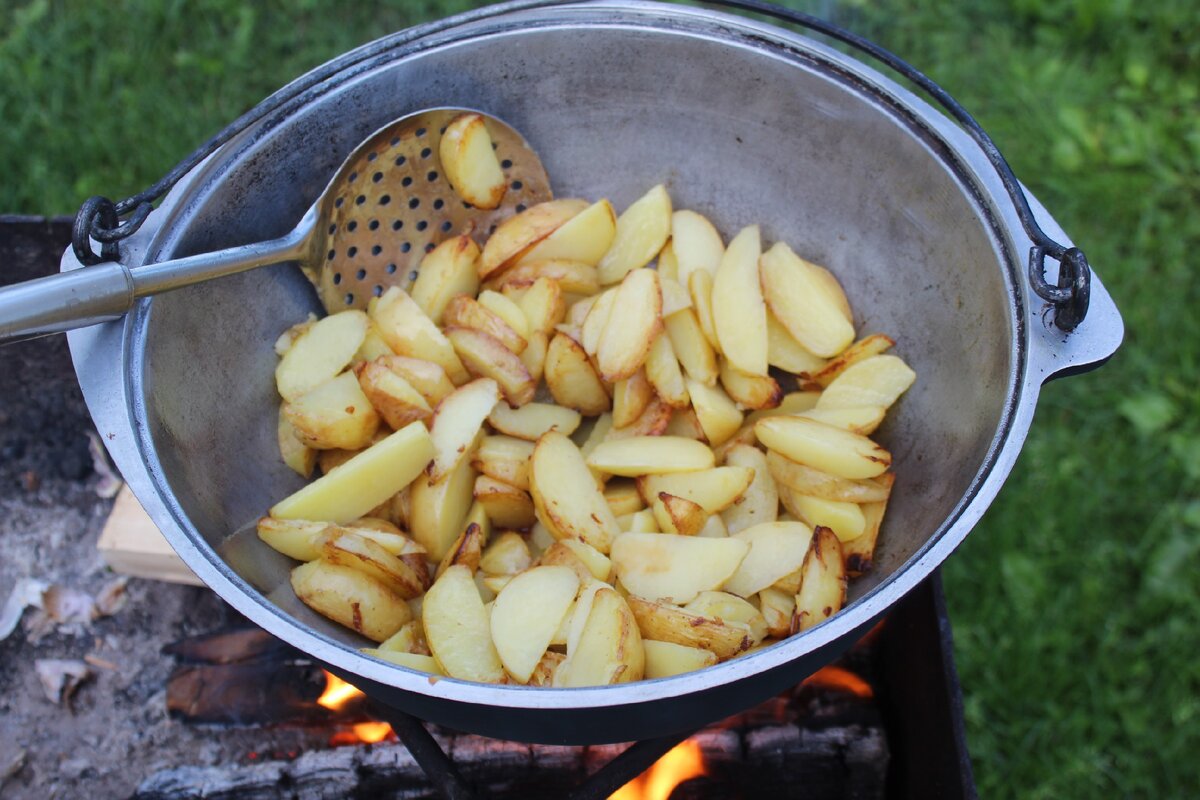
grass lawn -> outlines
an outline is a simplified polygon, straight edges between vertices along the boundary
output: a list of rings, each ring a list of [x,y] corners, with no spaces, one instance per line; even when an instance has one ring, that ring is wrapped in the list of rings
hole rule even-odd
[[[1024,180],[1088,254],[1122,310],[1128,329],[1125,347],[1103,371],[1047,386],[1029,442],[1002,496],[945,570],[977,777],[983,797],[1183,797],[1200,783],[1200,470],[1199,287],[1190,258],[1200,250],[1200,11],[1194,0],[1009,0],[963,3],[905,0],[878,6],[859,0],[834,6],[837,19],[926,69],[981,119]],[[227,0],[84,3],[8,0],[0,15],[0,212],[73,213],[83,198],[100,192],[117,199],[148,185],[195,145],[281,84],[347,48],[403,26],[470,6],[461,0],[341,4],[326,0],[256,3]]]

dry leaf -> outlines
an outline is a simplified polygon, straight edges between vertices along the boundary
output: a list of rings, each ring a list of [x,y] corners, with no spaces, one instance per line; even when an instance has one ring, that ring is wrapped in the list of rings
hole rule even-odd
[[[85,662],[78,660],[56,659],[37,659],[35,663],[35,669],[46,696],[51,702],[61,705],[68,701],[79,685],[94,674]]]

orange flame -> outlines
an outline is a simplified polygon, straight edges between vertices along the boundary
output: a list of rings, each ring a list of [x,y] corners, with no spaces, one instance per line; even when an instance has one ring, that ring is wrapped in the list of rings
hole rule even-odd
[[[662,757],[644,773],[610,796],[608,800],[668,800],[672,792],[678,785],[691,778],[705,774],[704,762],[701,748],[698,742],[690,739],[678,745]]]
[[[870,698],[874,695],[871,685],[854,673],[841,667],[831,666],[826,666],[804,680],[802,684],[828,689],[844,691],[861,698]]]
[[[351,700],[363,694],[360,690],[333,674],[326,671],[326,687],[323,693],[317,701],[318,704],[332,711],[338,711]]]
[[[337,745],[380,742],[393,734],[390,725],[385,722],[366,722],[353,725],[349,731],[340,731],[334,734],[330,744]],[[333,674],[326,672],[326,688],[316,703],[332,711],[338,711],[352,700],[363,695],[360,690]]]

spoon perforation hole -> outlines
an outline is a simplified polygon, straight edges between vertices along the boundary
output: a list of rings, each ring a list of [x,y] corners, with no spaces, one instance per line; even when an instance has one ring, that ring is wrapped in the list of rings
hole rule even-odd
[[[424,231],[428,226],[428,221],[423,220],[416,222],[416,230],[420,231]]]
[[[420,204],[420,199],[416,197],[412,197],[409,201],[408,205],[410,209],[416,209]]]
[[[432,182],[437,182],[439,175],[437,171],[429,171],[426,176],[427,177],[427,181]]]
[[[428,159],[432,154],[432,149],[427,147],[422,150],[420,154],[422,159]]]
[[[354,258],[357,253],[357,246],[352,246],[348,248],[347,253],[347,258]]]
[[[394,163],[396,167],[404,166],[407,160],[405,156],[401,155],[395,159]]]
[[[410,252],[411,248],[411,243],[407,241],[403,241],[400,246],[400,253],[406,253]]]
[[[435,245],[433,243],[429,243],[425,245],[425,253],[427,254],[431,252],[435,249]]]
[[[341,272],[333,274],[332,282],[335,286],[340,285],[342,277]]]
[[[413,179],[409,176],[407,176],[401,180],[401,187],[409,187],[413,183]]]
[[[356,279],[360,281],[366,277],[366,270],[361,268],[356,272]]]
[[[336,255],[336,251],[334,249],[330,249],[327,254],[327,260],[332,260],[334,259]]]
[[[392,226],[391,225],[393,231],[400,231],[403,227],[403,221],[398,219],[393,221]]]
[[[354,293],[347,293],[345,296],[344,301],[347,306],[353,305],[354,301]]]
[[[374,245],[371,251],[372,255],[376,256],[380,255],[382,251],[382,247],[379,245]]]
[[[433,203],[433,207],[435,210],[439,210],[443,208],[445,204],[441,198],[437,198]]]
[[[378,154],[374,152],[368,153],[367,160],[368,162],[372,162],[376,160]]]
[[[332,223],[329,227],[328,231],[329,235],[332,235],[336,233],[337,229],[337,225]]]
[[[386,274],[394,274],[397,269],[397,265],[394,263],[389,263],[386,267]]]
[[[419,138],[423,137],[427,134],[427,129],[423,128],[418,128],[415,135]]]
[[[378,229],[380,224],[378,220],[372,219],[368,226],[369,230],[374,231]]]
[[[383,289],[382,285],[376,284],[372,289],[372,293],[375,297],[379,297],[383,294]]]
[[[383,176],[383,172],[377,172],[372,175],[372,182],[378,183],[382,180]]]
[[[390,195],[385,194],[380,197],[378,201],[379,205],[386,205],[390,203],[391,199]]]
[[[513,162],[509,159],[504,159],[501,163],[502,168],[507,170],[513,166]]]
[[[452,227],[452,223],[448,220],[444,220],[440,227],[443,232],[449,232]]]
[[[365,195],[358,195],[355,200],[356,205],[361,205],[365,203],[366,199]]]
[[[358,222],[353,220],[347,224],[347,231],[352,232],[356,230]]]

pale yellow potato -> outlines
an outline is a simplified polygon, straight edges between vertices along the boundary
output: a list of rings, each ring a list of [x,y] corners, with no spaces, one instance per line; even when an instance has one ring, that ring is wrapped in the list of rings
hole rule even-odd
[[[746,542],[733,538],[708,538],[662,533],[622,533],[612,544],[611,558],[615,575],[631,593],[640,597],[665,600],[669,602],[686,603],[702,591],[719,589],[737,570],[749,547]]]
[[[581,540],[575,539],[563,539],[555,544],[570,550],[584,564],[593,578],[600,581],[609,581],[612,569],[611,559]]]
[[[545,202],[535,205],[501,223],[487,240],[478,263],[479,277],[485,281],[496,276],[515,264],[531,248],[588,207],[587,201],[575,199],[560,199]]]
[[[883,406],[864,406],[827,408],[819,406],[798,415],[811,419],[858,434],[869,435],[876,430],[885,418],[886,410]]]
[[[616,300],[617,287],[613,287],[599,295],[589,309],[580,329],[580,343],[589,356],[595,356],[598,351],[599,345]]]
[[[773,588],[767,588],[759,592],[759,607],[767,626],[769,636],[777,638],[785,638],[790,635],[790,626],[795,607],[795,601],[794,592],[790,593]]]
[[[565,317],[566,309],[564,294],[558,281],[543,277],[538,279],[529,287],[523,290],[516,302],[526,319],[531,334],[539,333],[548,335]]]
[[[707,591],[700,594],[684,606],[685,610],[725,622],[736,622],[744,624],[750,629],[753,644],[756,645],[766,637],[768,630],[766,622],[760,610],[741,597],[722,591]]]
[[[663,492],[689,500],[700,505],[707,514],[715,514],[728,508],[746,492],[755,477],[755,469],[751,467],[731,465],[675,474],[651,474],[637,479],[637,487],[647,501]]]
[[[529,461],[532,455],[534,446],[533,442],[509,436],[485,436],[472,456],[472,466],[478,471],[495,479],[527,491],[529,487]]]
[[[482,430],[483,424],[499,400],[499,388],[496,382],[487,378],[480,378],[464,385],[448,397],[439,405],[431,426],[430,434],[437,452],[427,471],[432,484],[440,483],[462,460],[472,460],[472,446]]]
[[[419,475],[412,485],[410,504],[410,532],[414,539],[425,547],[431,560],[440,561],[464,529],[464,522],[473,502],[473,488],[476,474],[468,459],[463,459],[452,469],[447,477],[439,483],[432,484],[427,474]]]
[[[633,423],[645,410],[655,393],[653,388],[648,380],[644,369],[640,369],[630,377],[616,382],[613,389],[613,418],[615,427],[625,427]]]
[[[766,376],[768,372],[766,306],[763,296],[763,289],[758,277],[758,266],[761,253],[761,243],[758,225],[751,225],[739,232],[724,253],[713,281],[712,296],[713,325],[724,357],[740,370],[749,374]]]
[[[690,287],[691,275],[700,270],[714,277],[725,249],[721,235],[707,218],[696,212],[689,210],[682,210],[672,213],[672,245],[677,265],[679,282]]]
[[[277,520],[270,517],[263,517],[258,522],[256,528],[258,536],[262,541],[274,549],[294,559],[306,562],[321,558],[321,549],[317,542],[320,536],[331,523],[321,521],[299,520]]]
[[[582,586],[588,586],[597,582],[591,570],[588,566],[576,552],[564,543],[568,541],[580,541],[566,539],[553,542],[541,555],[536,562],[535,566],[559,566],[571,569],[576,574]],[[576,634],[582,624],[582,617],[576,626]],[[586,611],[580,616],[586,618]]]
[[[603,285],[618,283],[629,271],[646,266],[662,249],[671,233],[671,200],[664,186],[660,183],[628,207],[617,219],[615,236],[610,247],[598,264],[598,278]]]
[[[512,577],[499,592],[491,610],[490,626],[493,643],[505,669],[519,683],[527,683],[575,599],[580,582],[572,570],[559,566],[538,566]]]
[[[829,500],[853,503],[865,503],[886,500],[889,490],[878,483],[879,479],[853,480],[840,477],[791,460],[777,452],[770,451],[766,457],[769,470],[778,485],[792,489],[796,493]]]
[[[738,568],[724,585],[725,591],[747,598],[772,585],[782,578],[800,568],[804,561],[813,533],[812,528],[801,522],[778,522],[762,523],[733,534],[731,538],[747,545],[748,552]]]
[[[803,376],[814,374],[826,367],[826,360],[815,355],[798,342],[776,317],[773,312],[768,311],[767,318],[768,350],[768,363],[793,374]]]
[[[885,513],[888,497],[880,501],[862,504],[861,508],[865,519],[865,529],[863,535],[842,544],[846,570],[849,576],[854,577],[868,572],[873,564],[874,552]],[[894,473],[886,473],[873,480],[884,486],[890,494],[894,479]]]
[[[575,261],[595,267],[613,243],[616,234],[617,218],[611,203],[606,199],[602,199],[583,210],[529,250],[518,259],[517,265],[553,259]]]
[[[691,647],[670,642],[648,640],[643,640],[645,656],[645,679],[663,678],[698,670],[718,663],[718,658],[713,652],[701,648]]]
[[[891,454],[868,438],[817,421],[796,416],[777,416],[759,420],[755,426],[755,434],[760,442],[790,459],[841,477],[856,479],[876,477],[886,471],[891,463]]]
[[[613,441],[639,437],[648,437],[659,436],[665,433],[670,423],[673,413],[671,407],[662,401],[656,396],[652,396],[649,402],[639,417],[627,426],[619,428],[613,427],[608,431],[605,441]]]
[[[827,528],[817,528],[803,564],[801,586],[795,597],[796,605],[792,620],[792,633],[804,631],[826,620],[842,608],[846,598],[847,580],[841,546],[835,534]]]
[[[404,379],[423,396],[430,408],[434,408],[447,396],[455,390],[455,386],[441,366],[431,361],[404,356],[393,355],[381,357],[378,361]]]
[[[689,377],[709,387],[715,386],[718,378],[718,366],[715,352],[702,331],[693,309],[685,309],[665,318],[664,324],[674,355]]]
[[[406,600],[420,596],[425,589],[423,576],[398,557],[390,553],[376,542],[347,529],[330,526],[314,542],[321,551],[320,559],[328,563],[355,569],[374,578],[400,597]]]
[[[439,667],[435,659],[428,655],[390,650],[385,650],[381,648],[364,648],[359,651],[366,655],[412,670],[432,675],[441,676],[445,675]]]
[[[294,427],[284,412],[284,406],[281,405],[278,413],[277,432],[277,437],[281,458],[287,466],[305,478],[311,477],[318,458],[318,452],[301,442]]]
[[[606,441],[597,446],[587,458],[588,465],[610,474],[633,477],[650,474],[663,474],[708,469],[714,466],[714,458],[711,450],[703,443],[680,437],[656,436],[639,436],[622,439]]]
[[[794,607],[794,596],[799,591],[803,575],[803,568],[801,567],[786,575],[775,582],[771,588],[785,593],[793,598],[793,609]],[[789,515],[788,520],[781,517],[781,521],[793,522]]]
[[[628,525],[622,529],[627,532],[634,532],[655,533],[660,531],[656,518],[652,509],[645,509],[630,515]]]
[[[700,505],[690,500],[672,495],[664,491],[657,494],[651,502],[651,509],[659,528],[663,533],[687,536],[694,536],[702,530],[709,515]]]
[[[534,505],[528,493],[523,490],[481,474],[476,480],[474,486],[474,497],[483,507],[492,523],[501,528],[525,529],[531,526],[536,520]]]
[[[419,266],[418,276],[411,289],[411,298],[435,324],[443,325],[443,313],[453,297],[460,295],[475,296],[479,290],[477,263],[481,250],[468,235],[459,235],[443,241],[422,259]]]
[[[769,470],[767,458],[756,446],[741,444],[730,448],[725,454],[724,463],[728,466],[752,470],[753,479],[735,503],[722,511],[721,515],[729,534],[734,534],[758,524],[773,522],[777,519],[779,500],[777,488]]]
[[[357,519],[397,493],[422,473],[436,451],[424,424],[413,423],[370,447],[334,471],[309,484],[271,508],[270,515],[277,518],[319,520],[344,523]]]
[[[707,440],[714,447],[722,444],[737,432],[743,421],[743,413],[720,387],[711,387],[690,377],[685,380],[692,402],[692,406]]]
[[[567,656],[549,649],[543,656],[534,670],[527,685],[538,687],[549,687],[553,685],[555,675]]]
[[[673,241],[668,240],[659,253],[657,258],[656,267],[661,279],[667,279],[679,281],[678,268],[678,262],[674,252]]]
[[[536,389],[536,384],[520,357],[504,346],[502,342],[487,333],[469,328],[446,328],[446,334],[455,351],[472,375],[493,380],[498,384],[508,402],[512,405],[520,406],[533,400]]]
[[[436,576],[440,577],[449,568],[456,565],[462,565],[466,567],[473,573],[478,569],[481,560],[484,541],[482,527],[476,522],[469,522],[442,559],[436,571]]]
[[[844,312],[845,298],[827,270],[801,259],[784,243],[777,243],[760,258],[761,283],[763,295],[775,316],[799,343],[815,355],[827,358],[836,356],[852,343],[854,336],[853,323]]]
[[[707,438],[693,409],[689,407],[675,411],[672,415],[670,422],[664,433],[671,436],[679,436],[707,443]]]
[[[452,298],[446,306],[443,316],[443,323],[448,328],[468,328],[490,335],[514,354],[518,355],[526,348],[527,340],[511,327],[504,319],[475,300],[465,295],[459,295]]]
[[[493,528],[491,521],[487,515],[483,505],[477,502],[473,502],[468,512],[463,524],[464,530],[472,524],[476,524],[480,527],[481,535],[481,545],[486,546],[490,541]]]
[[[595,595],[599,590],[613,588],[602,582],[588,579],[589,572],[579,559],[567,551],[571,556],[573,568],[579,568],[576,573],[581,581],[581,587],[575,602],[570,611],[570,619],[564,619],[564,624],[556,634],[554,641],[565,645],[568,653],[575,650],[585,627]]]
[[[568,646],[568,656],[555,672],[554,685],[564,687],[600,686],[638,681],[644,677],[644,652],[640,632],[635,619],[624,598],[611,588],[603,587],[595,592],[586,622],[574,647]]]
[[[488,289],[480,292],[476,299],[479,305],[500,318],[523,339],[528,339],[531,331],[528,319],[522,309],[515,301],[496,291]]]
[[[476,573],[475,577],[477,585],[482,584],[480,591],[481,596],[486,602],[485,608],[489,609],[489,615],[493,603],[487,602],[489,597],[493,600],[514,577],[510,575],[490,576],[480,573]]]
[[[428,420],[432,415],[432,410],[425,398],[401,376],[391,370],[382,362],[361,363],[354,370],[363,393],[388,426],[397,431],[412,422]]]
[[[581,454],[586,458],[599,444],[607,439],[613,429],[613,421],[611,413],[603,413],[591,421],[590,429],[586,432],[586,437],[579,446]],[[575,439],[578,440],[578,434]]]
[[[494,209],[499,206],[507,190],[507,182],[497,156],[483,115],[472,113],[461,115],[453,120],[443,132],[439,147],[439,155],[444,175],[458,195],[473,207],[484,209]]]
[[[280,395],[287,401],[295,400],[342,372],[351,362],[367,334],[369,321],[366,314],[357,310],[348,310],[322,318],[304,328],[294,339],[284,353],[275,371],[276,384]]]
[[[513,409],[503,402],[499,402],[488,416],[488,421],[494,429],[503,434],[534,442],[548,431],[557,431],[569,436],[578,428],[582,420],[580,413],[572,409],[545,403],[530,403],[517,409]]]
[[[389,347],[399,355],[432,362],[440,366],[456,386],[468,381],[469,376],[449,340],[408,294],[398,287],[392,286],[370,306],[370,315]]]
[[[406,601],[375,579],[354,569],[315,560],[292,569],[290,580],[293,589],[300,600],[320,614],[378,643],[386,640],[412,619],[412,612]]]
[[[895,344],[894,340],[884,334],[871,334],[854,343],[835,358],[831,360],[820,369],[809,376],[811,380],[822,387],[826,387],[851,365],[870,357],[884,353]]]
[[[539,439],[531,461],[530,476],[531,490],[538,517],[558,539],[571,538],[581,539],[603,553],[608,553],[614,539],[620,532],[615,517],[608,506],[579,450],[569,438],[559,432],[548,432]]]
[[[780,403],[776,408],[756,411],[746,416],[746,423],[751,425],[760,419],[770,416],[795,415],[815,408],[820,396],[820,391],[793,391],[784,395]]]
[[[711,538],[724,538],[729,535],[729,531],[720,515],[714,514],[707,518],[704,525],[696,535],[700,537]]]
[[[532,558],[527,544],[521,535],[511,530],[498,535],[483,553],[479,566],[482,571],[490,575],[515,575],[529,568],[532,563]]]
[[[688,290],[672,279],[665,278],[659,273],[658,278],[663,298],[661,315],[664,318],[681,310],[692,307],[692,300]]]
[[[719,337],[716,332],[712,308],[713,274],[703,270],[697,270],[689,276],[689,292],[699,325],[707,340],[717,353],[722,353]]]
[[[427,643],[425,641],[424,632],[420,619],[414,618],[400,628],[397,633],[380,643],[377,649],[381,651],[428,655]]]
[[[284,403],[283,413],[294,429],[296,438],[304,445],[318,449],[359,449],[370,444],[380,424],[379,415],[363,392],[353,372],[346,372],[328,380],[295,399]]]
[[[641,492],[638,484],[631,480],[621,479],[616,479],[609,482],[603,491],[604,497],[610,508],[618,518],[625,515],[631,514],[646,508],[647,502]]]
[[[916,374],[902,359],[893,355],[875,355],[858,361],[846,367],[823,391],[817,405],[817,410],[869,407],[879,407],[886,410],[915,382]]]
[[[726,359],[721,359],[720,374],[721,384],[728,396],[742,407],[755,410],[773,409],[782,401],[783,393],[778,383],[768,375],[753,375],[740,370]]]
[[[510,269],[502,274],[498,282],[499,287],[530,287],[539,280],[545,278],[553,280],[558,283],[562,293],[589,296],[599,293],[600,286],[596,267],[582,262],[559,259],[525,262]]]
[[[753,638],[749,627],[742,623],[708,618],[668,603],[658,602],[631,595],[626,601],[636,620],[643,639],[668,642],[712,651],[719,659],[728,659],[753,647]]]
[[[366,336],[352,359],[352,363],[369,362],[381,357],[395,355],[382,336],[374,322],[370,320]]]
[[[273,346],[276,355],[282,357],[292,346],[299,337],[313,326],[319,320],[315,313],[310,312],[306,320],[291,326],[282,333],[277,338]]]
[[[863,535],[866,529],[866,522],[862,509],[858,504],[824,499],[800,494],[785,486],[780,488],[780,496],[785,507],[793,516],[813,527],[820,526],[830,527],[841,541],[848,541]]]
[[[543,377],[552,396],[559,405],[576,410],[585,416],[594,416],[611,409],[611,399],[599,376],[582,347],[570,337],[560,333],[551,338],[546,357]]]
[[[519,356],[536,387],[542,378],[549,342],[549,336],[545,333],[537,332],[532,334],[528,344]]]
[[[446,674],[459,679],[491,683],[501,682],[505,675],[503,667],[491,637],[489,618],[469,569],[461,564],[450,568],[437,580],[426,594],[422,608],[422,620],[431,653]]]

